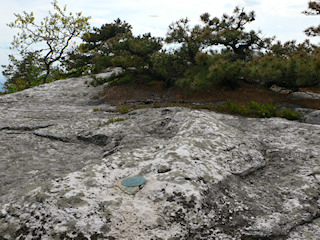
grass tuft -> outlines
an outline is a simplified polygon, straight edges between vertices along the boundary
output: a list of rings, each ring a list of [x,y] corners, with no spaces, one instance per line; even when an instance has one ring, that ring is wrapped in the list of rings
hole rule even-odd
[[[129,118],[111,118],[113,119],[109,119],[107,122],[101,123],[100,122],[98,126],[100,127],[104,126],[118,122],[121,122],[126,120]]]

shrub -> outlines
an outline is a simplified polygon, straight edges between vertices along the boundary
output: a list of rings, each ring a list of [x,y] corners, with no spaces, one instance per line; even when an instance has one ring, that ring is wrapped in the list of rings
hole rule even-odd
[[[113,65],[111,63],[112,56],[114,56],[113,50],[113,45],[117,42],[122,40],[125,36],[131,36],[132,34],[131,30],[132,28],[129,24],[124,21],[121,21],[118,17],[113,23],[105,24],[98,28],[94,27],[89,33],[83,35],[82,39],[83,43],[79,45],[76,49],[72,49],[69,53],[68,57],[64,59],[63,64],[70,76],[76,77],[87,73],[98,73],[107,68]]]
[[[248,105],[234,103],[230,100],[228,100],[223,104],[215,108],[219,111],[246,116],[257,116],[262,118],[279,117],[285,118],[289,120],[297,120],[301,118],[303,116],[299,113],[295,112],[291,109],[285,109],[279,110],[279,106],[272,103],[262,104],[252,101],[247,104]]]
[[[125,114],[129,112],[130,110],[131,109],[127,107],[123,104],[121,104],[120,107],[120,113]]]
[[[282,109],[279,114],[280,117],[285,118],[289,120],[299,120],[303,115],[297,112],[295,112],[291,109]]]
[[[186,70],[184,77],[177,81],[178,85],[183,87],[187,87],[193,90],[198,90],[213,86],[219,87],[224,85],[233,89],[237,87],[237,83],[239,79],[243,77],[244,73],[244,61],[240,60],[234,61],[229,61],[229,55],[219,54],[215,54],[211,55],[202,53],[199,53],[196,58],[197,65],[193,66]]]
[[[187,60],[181,57],[178,52],[174,52],[162,51],[161,52],[157,52],[152,55],[151,58],[153,68],[154,72],[154,77],[159,80],[161,80],[165,82],[167,87],[174,85],[175,81],[179,78],[184,75],[185,72],[188,68],[188,64]]]
[[[177,85],[183,88],[193,90],[200,90],[210,86],[213,85],[213,81],[210,77],[209,72],[209,70],[207,66],[194,66],[188,69],[187,69],[185,73],[184,72],[184,77],[176,81]]]
[[[255,110],[257,110],[261,108],[261,105],[259,103],[252,101],[250,101],[248,105],[249,108]]]
[[[44,69],[42,64],[40,62],[38,53],[29,52],[22,56],[21,60],[15,58],[15,56],[10,55],[10,64],[6,66],[1,66],[4,68],[3,75],[8,79],[4,84],[4,88],[6,93],[11,93],[19,91],[36,86],[42,83],[41,77],[44,73]]]
[[[264,104],[259,107],[261,108],[256,109],[257,114],[258,113],[260,117],[264,117],[268,118],[277,116],[277,106],[275,106],[275,105],[271,103],[266,103],[268,104]]]
[[[246,77],[249,79],[259,81],[268,85],[276,84],[283,87],[293,88],[306,87],[311,87],[320,83],[320,74],[319,70],[320,64],[319,48],[315,46],[311,45],[307,42],[297,45],[292,41],[284,44],[283,47],[279,42],[271,48],[271,51],[262,56],[256,57],[251,61],[246,64]]]
[[[223,105],[217,106],[217,110],[224,112],[230,113],[233,114],[248,115],[250,112],[249,108],[241,104],[239,104],[233,103],[229,98]]]
[[[242,76],[243,65],[243,61],[239,60],[232,62],[229,61],[225,59],[221,59],[221,60],[216,62],[212,65],[209,68],[210,75],[211,79],[213,79],[214,83],[217,84],[232,87],[230,88],[234,88],[237,86],[237,82]]]
[[[118,83],[146,83],[152,81],[153,76],[155,72],[153,66],[152,55],[160,50],[162,46],[160,38],[153,38],[150,33],[135,37],[133,36],[127,36],[121,41],[115,42],[112,47],[114,55],[111,60],[112,66],[116,67],[120,67],[124,69],[123,74],[118,76],[114,79],[113,83],[117,84]]]

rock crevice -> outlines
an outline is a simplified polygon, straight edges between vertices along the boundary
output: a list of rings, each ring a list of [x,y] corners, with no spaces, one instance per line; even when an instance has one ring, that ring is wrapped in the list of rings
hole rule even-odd
[[[11,127],[13,126],[2,127],[1,126],[0,131],[6,130],[11,131],[32,131],[40,129],[47,128],[54,125],[50,124],[48,125],[32,126],[21,126]]]

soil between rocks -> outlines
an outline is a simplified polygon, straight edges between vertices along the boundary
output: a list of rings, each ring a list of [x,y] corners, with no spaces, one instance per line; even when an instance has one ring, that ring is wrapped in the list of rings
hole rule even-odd
[[[314,109],[320,109],[320,99],[294,99],[288,95],[282,94],[272,91],[268,88],[258,84],[252,84],[245,82],[240,82],[238,88],[234,89],[229,89],[225,87],[219,88],[210,88],[200,91],[184,91],[176,87],[166,88],[164,84],[160,82],[150,85],[129,85],[111,86],[107,87],[101,95],[100,95],[106,103],[118,106],[124,104],[129,107],[136,107],[141,104],[149,104],[155,102],[162,107],[166,106],[170,103],[212,103],[225,101],[230,99],[234,103],[242,103],[244,104],[253,101],[263,104],[269,103],[280,104],[287,103],[285,104],[293,105],[298,107]],[[314,89],[306,88],[301,88],[300,91],[316,92],[320,92]]]

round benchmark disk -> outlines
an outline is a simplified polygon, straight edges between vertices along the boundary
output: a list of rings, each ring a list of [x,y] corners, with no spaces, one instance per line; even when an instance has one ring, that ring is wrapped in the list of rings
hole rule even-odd
[[[146,183],[146,179],[143,177],[139,176],[136,176],[132,177],[128,177],[122,180],[121,183],[123,186],[130,187],[134,187],[142,185]]]

